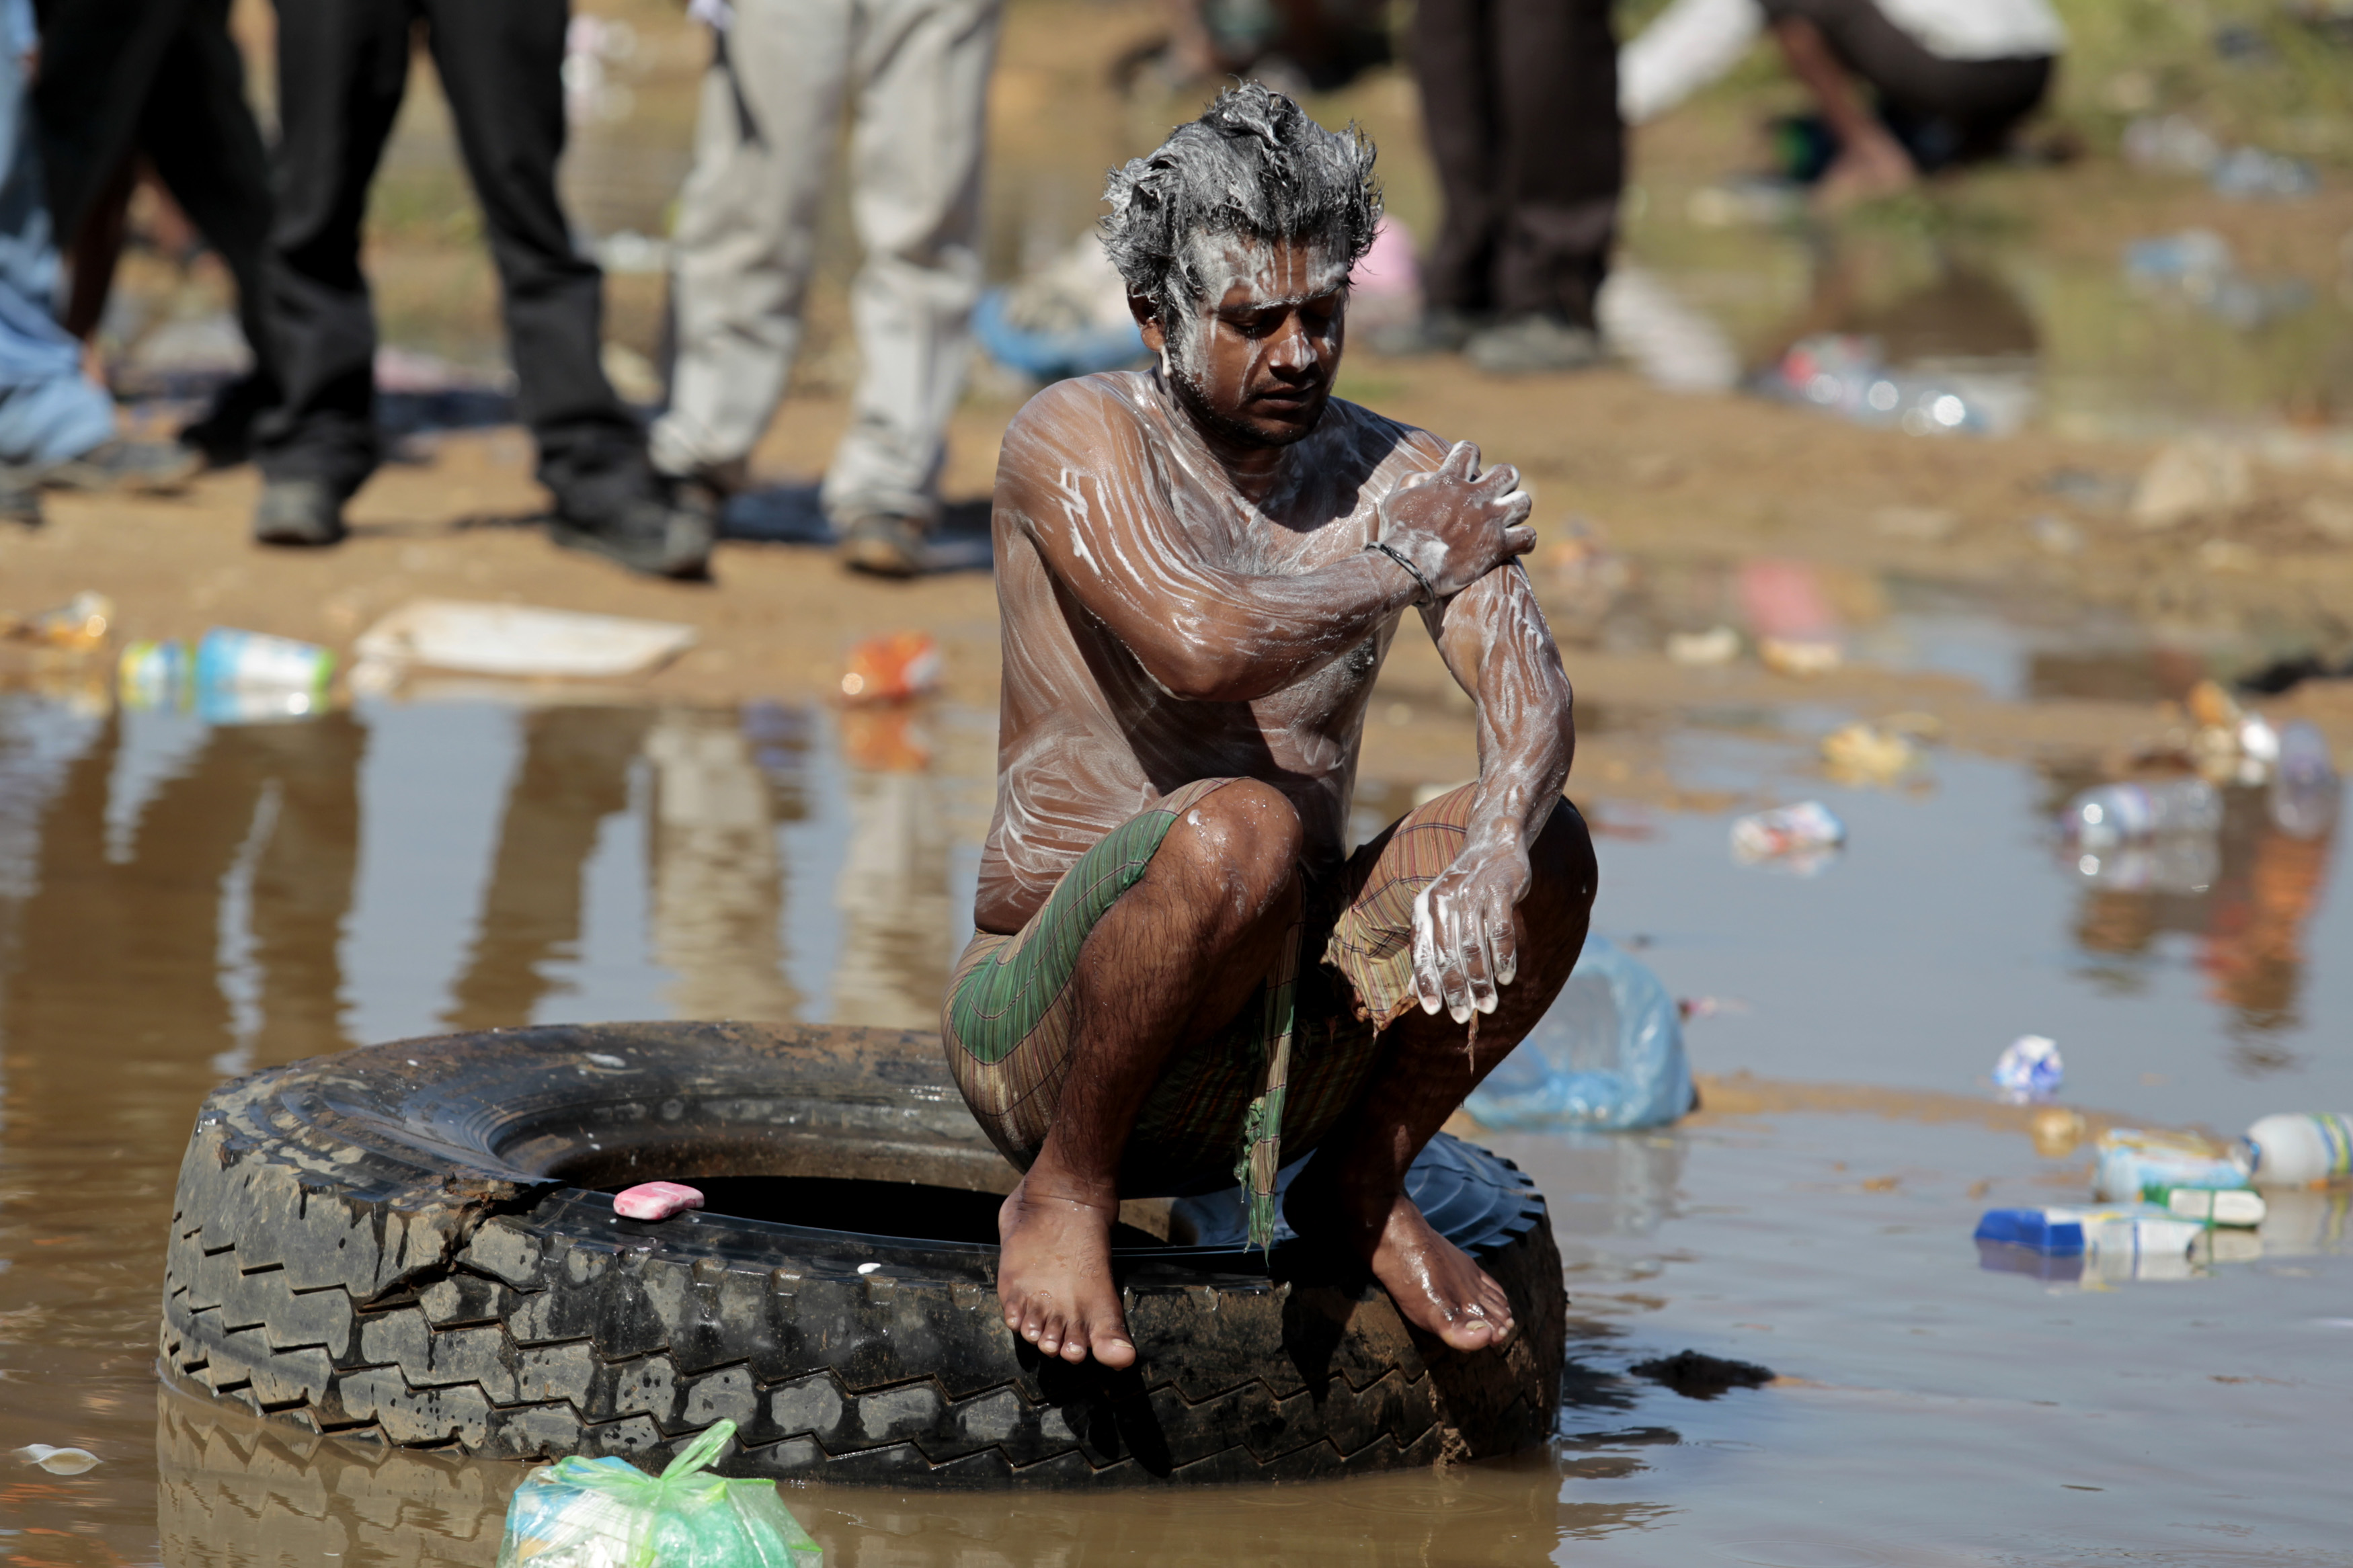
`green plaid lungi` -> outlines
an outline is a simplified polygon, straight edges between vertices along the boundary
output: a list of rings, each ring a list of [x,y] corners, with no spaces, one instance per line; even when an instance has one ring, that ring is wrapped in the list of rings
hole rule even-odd
[[[1359,1095],[1378,1063],[1381,1029],[1415,1004],[1409,965],[1414,898],[1454,859],[1465,837],[1474,786],[1465,785],[1418,808],[1356,852],[1324,898],[1313,890],[1272,970],[1225,1028],[1171,1058],[1139,1114],[1119,1177],[1124,1196],[1199,1191],[1241,1180],[1250,1189],[1253,1243],[1271,1234],[1275,1170],[1317,1145]],[[1230,779],[1188,784],[1113,830],[1082,855],[1018,933],[976,933],[952,979],[942,1024],[949,1068],[979,1123],[1015,1166],[1027,1171],[1050,1132],[1076,1044],[1070,984],[1081,950],[1098,920],[1142,877],[1174,823]]]

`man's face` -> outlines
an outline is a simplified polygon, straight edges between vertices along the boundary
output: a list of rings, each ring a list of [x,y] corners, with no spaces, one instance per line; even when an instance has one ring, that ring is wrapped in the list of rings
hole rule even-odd
[[[1131,297],[1149,348],[1162,356],[1181,398],[1211,427],[1245,446],[1279,447],[1297,442],[1315,428],[1329,398],[1344,347],[1346,269],[1314,244],[1219,235],[1203,241],[1195,266],[1208,285],[1196,312],[1164,330],[1145,301]]]

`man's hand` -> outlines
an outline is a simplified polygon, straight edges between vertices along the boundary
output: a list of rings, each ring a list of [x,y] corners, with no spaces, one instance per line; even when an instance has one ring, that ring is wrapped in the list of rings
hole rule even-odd
[[[1513,913],[1533,885],[1528,854],[1514,834],[1492,845],[1469,844],[1448,868],[1417,895],[1413,910],[1413,977],[1416,994],[1426,1014],[1435,1015],[1443,1005],[1456,1023],[1467,1023],[1474,1012],[1492,1013],[1497,1005],[1497,988],[1514,981],[1518,962]]]
[[[1440,598],[1450,598],[1507,560],[1527,552],[1536,542],[1534,530],[1524,525],[1533,505],[1514,467],[1503,464],[1480,474],[1478,449],[1469,442],[1457,442],[1437,469],[1409,477],[1379,502],[1380,541],[1409,560]]]

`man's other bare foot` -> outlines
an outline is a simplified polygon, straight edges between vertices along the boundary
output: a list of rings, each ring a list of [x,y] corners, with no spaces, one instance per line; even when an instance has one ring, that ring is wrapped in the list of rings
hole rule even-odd
[[[1318,1215],[1343,1215],[1345,1209],[1315,1202],[1301,1205],[1294,1186],[1293,1224],[1305,1235],[1346,1236],[1409,1322],[1436,1335],[1453,1350],[1470,1352],[1508,1344],[1516,1326],[1504,1289],[1467,1255],[1432,1228],[1417,1205],[1400,1192],[1384,1215],[1370,1223],[1340,1221],[1336,1229],[1317,1224]]]
[[[1838,213],[1865,202],[1899,195],[1917,184],[1919,174],[1910,157],[1892,136],[1883,135],[1858,139],[1837,157],[1823,175],[1815,194],[1815,203],[1823,212]]]
[[[1034,1171],[1007,1197],[998,1213],[1001,1248],[997,1280],[1008,1328],[1045,1353],[1076,1363],[1092,1357],[1113,1371],[1132,1365],[1136,1358],[1111,1269],[1110,1233],[1117,1213],[1117,1201],[1101,1202],[1030,1192]]]

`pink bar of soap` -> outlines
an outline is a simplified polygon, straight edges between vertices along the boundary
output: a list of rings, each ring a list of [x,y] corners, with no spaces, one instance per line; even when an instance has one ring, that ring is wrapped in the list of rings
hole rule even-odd
[[[699,1210],[704,1206],[704,1195],[695,1188],[680,1184],[660,1181],[633,1185],[614,1196],[615,1213],[636,1221],[662,1221],[687,1210]]]

